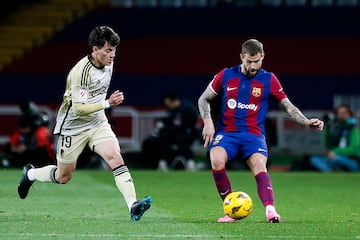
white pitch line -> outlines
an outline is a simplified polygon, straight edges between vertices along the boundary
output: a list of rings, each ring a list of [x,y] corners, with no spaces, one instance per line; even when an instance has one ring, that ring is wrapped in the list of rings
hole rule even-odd
[[[258,236],[255,235],[251,236],[240,235],[226,234],[167,234],[80,234],[52,233],[9,233],[11,234],[0,233],[0,237],[10,237],[25,238],[48,237],[53,237],[70,238],[68,239],[77,238],[117,238],[121,237],[138,238],[168,239],[177,238],[182,238],[186,239],[190,238],[201,239],[227,238],[250,239],[360,239],[360,236],[300,236],[286,235],[280,236],[276,235]]]

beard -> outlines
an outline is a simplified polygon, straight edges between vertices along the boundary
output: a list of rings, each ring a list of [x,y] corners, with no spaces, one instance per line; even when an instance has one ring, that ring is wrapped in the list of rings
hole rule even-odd
[[[245,71],[245,75],[248,77],[252,77],[256,76],[259,71],[259,69],[246,69]]]

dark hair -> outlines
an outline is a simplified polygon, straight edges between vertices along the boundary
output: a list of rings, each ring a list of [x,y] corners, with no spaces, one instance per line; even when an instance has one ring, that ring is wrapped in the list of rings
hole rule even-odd
[[[256,55],[258,53],[264,53],[263,44],[259,41],[255,39],[250,39],[246,41],[242,44],[241,54],[248,54],[252,56]]]
[[[168,99],[173,101],[174,100],[178,100],[180,99],[180,95],[177,92],[173,91],[168,91],[166,92],[165,92],[163,96],[163,100],[164,100]]]
[[[20,128],[32,127],[35,127],[36,125],[36,119],[33,118],[33,116],[26,115],[22,115],[19,117],[18,124]]]
[[[345,108],[348,112],[351,117],[355,116],[354,115],[354,114],[350,106],[351,105],[345,104],[344,103],[339,105],[335,108],[334,114],[337,115],[339,109],[341,108]]]
[[[99,48],[103,47],[105,44],[105,42],[108,42],[111,46],[115,46],[119,45],[120,41],[120,38],[116,32],[111,28],[107,26],[97,26],[90,32],[89,39],[89,45],[91,49],[94,45],[95,46]]]

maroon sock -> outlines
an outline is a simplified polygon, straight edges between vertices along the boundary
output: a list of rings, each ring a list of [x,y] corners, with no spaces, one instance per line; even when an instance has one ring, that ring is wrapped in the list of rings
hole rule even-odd
[[[274,205],[274,195],[270,178],[267,172],[260,172],[255,176],[257,184],[257,189],[259,197],[261,200],[265,208],[268,205]]]
[[[231,187],[231,185],[228,177],[226,173],[226,168],[219,170],[212,170],[212,174],[215,181],[216,186],[220,196],[221,197],[223,201],[227,195],[232,192]]]

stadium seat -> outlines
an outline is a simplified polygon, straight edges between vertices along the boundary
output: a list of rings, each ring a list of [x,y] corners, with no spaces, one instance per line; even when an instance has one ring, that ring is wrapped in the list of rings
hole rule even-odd
[[[234,0],[235,6],[240,7],[255,7],[257,4],[257,0],[236,0],[235,2]]]
[[[311,6],[314,7],[324,7],[324,6],[328,7],[333,5],[334,1],[332,0],[312,0],[311,2]]]
[[[286,0],[284,1],[286,6],[293,7],[302,7],[307,5],[307,0]]]
[[[261,0],[261,4],[264,6],[270,6],[277,7],[281,6],[282,2],[282,0]]]
[[[206,7],[208,5],[206,0],[184,0],[184,6],[189,7]]]
[[[157,1],[155,0],[133,0],[133,3],[135,7],[156,7],[157,5]]]
[[[2,56],[0,59],[0,70],[12,60],[20,57],[32,48],[32,47],[44,44],[54,33],[59,31],[76,18],[81,16],[88,10],[96,6],[110,3],[110,0],[83,0],[79,1],[67,0],[50,0],[46,1],[38,1],[35,3],[18,6],[17,11],[15,11],[7,17],[0,29],[0,55]]]
[[[182,7],[183,5],[182,0],[159,0],[159,6],[162,7]]]
[[[358,0],[337,0],[336,2],[336,6],[342,7],[346,7],[349,6],[347,7],[357,6],[358,4]]]

